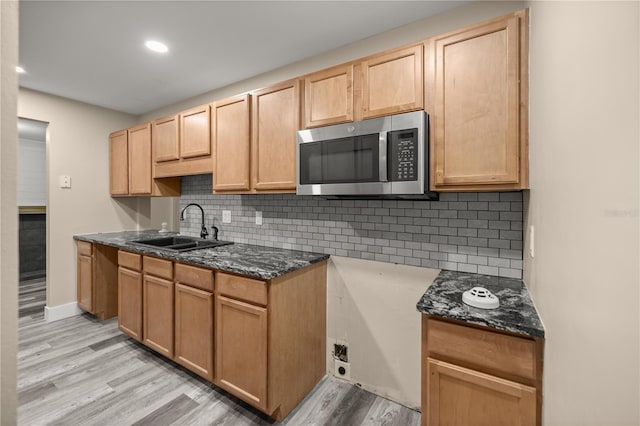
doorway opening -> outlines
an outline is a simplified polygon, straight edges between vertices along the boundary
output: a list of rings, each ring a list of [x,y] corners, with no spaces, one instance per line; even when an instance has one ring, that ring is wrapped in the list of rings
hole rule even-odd
[[[19,241],[19,318],[30,316],[43,316],[46,302],[46,265],[47,217],[47,197],[48,191],[47,182],[46,143],[47,127],[49,123],[23,118],[18,118],[18,179]]]

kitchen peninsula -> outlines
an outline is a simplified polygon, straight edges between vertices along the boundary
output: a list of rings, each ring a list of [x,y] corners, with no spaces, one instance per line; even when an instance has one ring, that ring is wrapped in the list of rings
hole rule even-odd
[[[325,374],[326,318],[326,268],[328,255],[243,244],[235,244],[180,253],[129,243],[134,240],[160,238],[176,234],[153,231],[126,231],[74,236],[78,246],[78,299],[82,308],[102,319],[118,315],[119,328],[125,333],[276,419],[283,419],[308,393]]]

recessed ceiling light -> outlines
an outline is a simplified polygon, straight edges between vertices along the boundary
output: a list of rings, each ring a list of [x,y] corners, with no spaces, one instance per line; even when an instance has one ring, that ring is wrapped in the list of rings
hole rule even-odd
[[[149,49],[155,52],[161,53],[165,53],[168,52],[168,47],[163,43],[156,41],[150,40],[145,42],[145,46]]]
[[[22,67],[18,66],[16,66],[16,72],[20,74],[26,73],[26,72]]]

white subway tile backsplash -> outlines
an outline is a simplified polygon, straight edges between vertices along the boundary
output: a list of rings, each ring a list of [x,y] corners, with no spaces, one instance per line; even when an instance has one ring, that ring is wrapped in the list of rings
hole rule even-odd
[[[263,194],[231,195],[211,194],[211,175],[182,177],[181,208],[192,201],[201,204],[205,212],[207,226],[216,225],[220,230],[219,239],[266,246],[320,252],[335,255],[418,266],[518,278],[522,277],[522,192],[490,193],[441,193],[439,201],[353,200],[329,200],[308,196],[297,196],[293,194]],[[200,233],[200,214],[191,214],[180,225],[180,233],[196,236]],[[232,210],[232,224],[221,223],[222,210]],[[263,225],[255,225],[255,211],[263,211]]]

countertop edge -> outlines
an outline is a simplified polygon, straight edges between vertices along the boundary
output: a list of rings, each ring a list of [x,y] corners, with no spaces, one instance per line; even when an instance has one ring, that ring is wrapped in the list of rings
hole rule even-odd
[[[460,273],[453,271],[441,270],[437,277],[416,304],[416,309],[419,313],[436,318],[475,325],[495,330],[532,338],[545,338],[545,330],[524,280],[502,278],[469,273]],[[495,310],[488,310],[470,307],[462,302],[461,295],[464,290],[473,287],[477,283],[485,283],[498,289],[505,301],[503,306],[501,297],[501,306]],[[501,283],[506,286],[501,288]]]
[[[109,241],[95,238],[95,234],[81,234],[73,235],[73,239],[77,241],[83,241],[111,247],[138,254],[156,257],[195,266],[241,275],[248,277],[269,281],[295,271],[301,270],[315,264],[328,260],[331,255],[322,253],[314,253],[315,257],[308,260],[296,260],[297,264],[285,269],[272,272],[253,273],[242,268],[225,265],[220,265],[212,266],[203,262],[199,262],[191,258],[180,258],[180,253],[164,253],[158,250],[146,249],[145,248],[125,243]],[[144,232],[153,232],[153,230],[145,230],[141,231],[131,230],[132,231],[110,232],[103,233],[106,235],[109,234]],[[273,247],[242,244],[254,247],[263,247],[266,249],[289,250]],[[159,235],[158,237],[179,235],[177,232],[167,232],[169,233]]]

